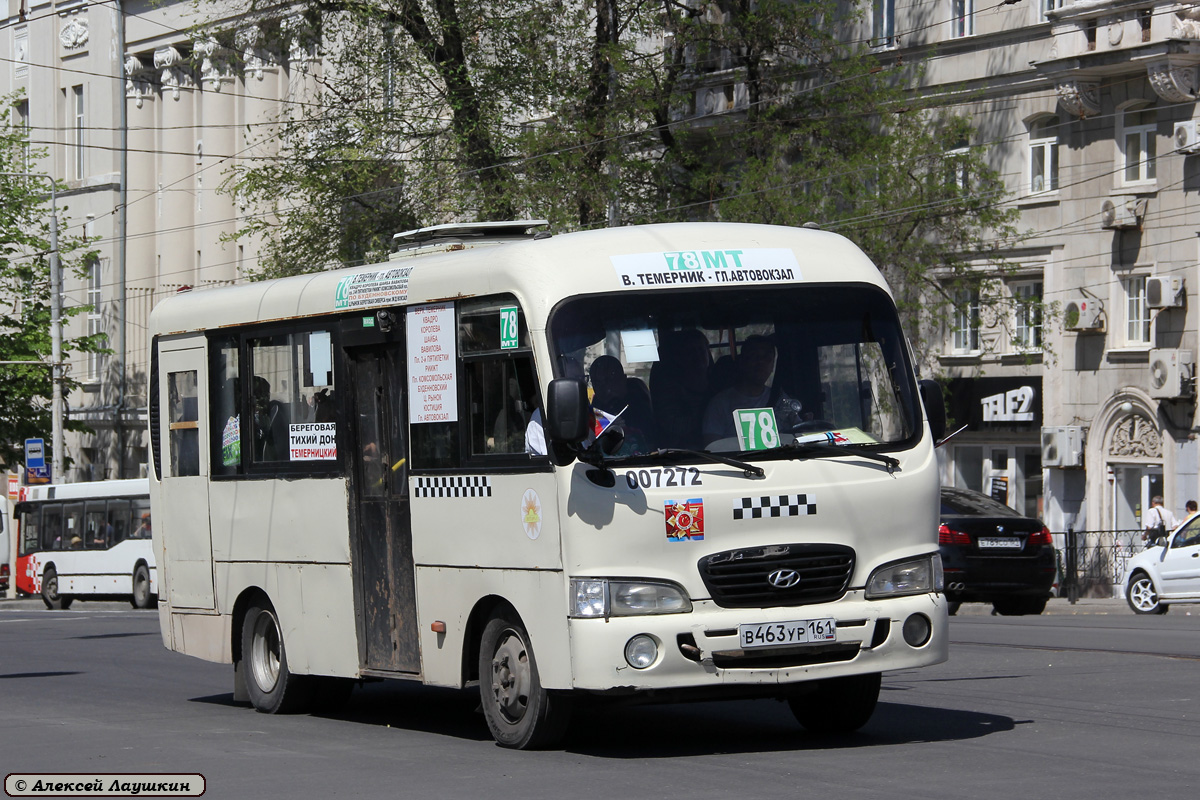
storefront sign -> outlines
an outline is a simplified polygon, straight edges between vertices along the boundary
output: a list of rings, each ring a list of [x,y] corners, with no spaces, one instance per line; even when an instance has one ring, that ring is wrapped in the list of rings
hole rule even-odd
[[[963,378],[951,380],[948,385],[949,411],[955,426],[967,425],[969,431],[998,430],[1024,431],[1040,429],[1042,418],[1042,381],[1040,377],[1021,376],[1012,378]]]

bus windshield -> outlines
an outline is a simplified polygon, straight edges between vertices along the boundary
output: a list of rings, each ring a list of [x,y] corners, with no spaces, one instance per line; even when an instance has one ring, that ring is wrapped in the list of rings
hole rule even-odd
[[[915,388],[905,342],[892,302],[883,291],[870,285],[842,284],[689,291],[639,292],[572,298],[558,305],[550,318],[550,335],[558,377],[587,378],[597,434],[612,423],[622,436],[606,448],[613,457],[639,459],[663,448],[742,453],[744,457],[780,457],[788,454],[787,445],[826,444],[896,450],[914,443],[920,431]]]

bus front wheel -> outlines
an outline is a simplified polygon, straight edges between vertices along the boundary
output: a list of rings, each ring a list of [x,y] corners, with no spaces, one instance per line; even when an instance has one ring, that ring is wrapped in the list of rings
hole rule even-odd
[[[64,610],[69,608],[73,601],[73,597],[60,594],[58,580],[55,568],[51,566],[46,568],[43,574],[41,594],[44,603],[49,610]]]
[[[479,665],[479,683],[482,707],[492,736],[500,746],[518,749],[534,749],[554,746],[564,737],[570,716],[570,698],[565,695],[547,692],[541,685],[536,662],[527,631],[512,611],[504,611],[492,617],[482,632]]]
[[[149,608],[152,604],[152,597],[150,589],[150,578],[148,569],[145,564],[139,564],[133,574],[131,604],[134,608],[141,609]]]
[[[821,680],[804,687],[808,690],[789,698],[789,705],[794,715],[803,727],[811,732],[819,734],[847,734],[855,732],[865,724],[872,715],[876,706],[881,686],[881,673],[866,674]]]
[[[277,617],[271,605],[264,601],[255,601],[248,609],[242,625],[242,656],[246,688],[251,703],[257,711],[264,713],[288,713],[301,710],[309,701],[311,687],[305,677],[292,674],[288,668],[286,652]]]

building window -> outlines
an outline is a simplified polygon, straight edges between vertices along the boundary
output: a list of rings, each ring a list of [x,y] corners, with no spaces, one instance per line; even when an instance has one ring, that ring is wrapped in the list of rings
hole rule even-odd
[[[1156,109],[1143,107],[1125,110],[1121,117],[1121,160],[1125,184],[1152,181],[1157,177],[1155,168],[1157,115]]]
[[[29,171],[32,161],[31,157],[30,130],[31,123],[29,102],[25,99],[14,104],[15,119],[17,131],[24,139],[21,158],[18,164],[21,171]]]
[[[1029,123],[1029,191],[1034,194],[1058,190],[1058,134],[1059,118],[1055,116],[1046,116]]]
[[[1052,12],[1060,10],[1063,6],[1066,0],[1040,0],[1041,21],[1045,21],[1049,19],[1048,15]]]
[[[957,353],[973,353],[979,351],[980,331],[980,306],[979,291],[974,289],[955,291],[954,298],[953,339],[952,344],[953,351]]]
[[[890,47],[895,46],[895,0],[873,0],[873,8],[872,47]]]
[[[1125,297],[1126,345],[1150,345],[1150,316],[1146,301],[1146,276],[1133,276],[1121,279]]]
[[[74,119],[74,139],[72,143],[74,147],[74,158],[73,163],[75,179],[80,180],[86,178],[86,164],[84,151],[85,145],[85,120],[84,87],[81,85],[77,85],[72,88],[72,95]]]
[[[1042,304],[1043,284],[1040,280],[1014,284],[1011,289],[1015,306],[1014,330],[1013,343],[1018,350],[1036,350],[1042,348]]]
[[[954,39],[974,35],[974,0],[952,0],[951,34]]]
[[[87,284],[87,333],[89,337],[97,336],[102,333],[101,317],[101,279],[102,271],[100,261],[93,258],[88,265]],[[101,363],[101,354],[94,352],[87,352],[87,378],[94,381],[100,379]]]
[[[969,149],[967,144],[964,140],[959,146],[946,152],[946,181],[948,185],[956,186],[961,191],[967,191],[969,186],[969,176],[968,163]]]

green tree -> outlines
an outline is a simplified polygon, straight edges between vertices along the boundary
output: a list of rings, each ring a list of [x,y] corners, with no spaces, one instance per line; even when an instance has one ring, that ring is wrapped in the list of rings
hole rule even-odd
[[[13,105],[18,96],[0,97],[0,361],[33,362],[29,365],[0,365],[0,460],[10,469],[23,461],[23,443],[26,438],[47,438],[51,431],[51,399],[53,390],[51,370],[50,215],[49,181],[10,174],[36,172],[45,151],[30,147],[27,130],[13,121]],[[60,207],[59,252],[64,274],[71,272],[83,278],[94,254],[83,239],[62,235],[65,207]],[[107,352],[103,335],[64,338],[62,348],[64,361],[73,352]],[[87,311],[87,306],[63,307],[63,320]],[[74,431],[89,431],[83,423],[67,421],[64,428]],[[62,390],[69,391],[78,384],[67,375]],[[55,465],[58,474],[69,465]]]
[[[322,70],[313,72],[303,114],[289,114],[280,129],[281,160],[246,163],[231,176],[229,187],[275,212],[259,229],[271,244],[270,275],[353,261],[343,242],[373,241],[380,251],[401,219],[415,226],[461,219],[544,217],[561,229],[647,222],[708,219],[798,225],[811,222],[849,235],[880,265],[911,320],[910,334],[919,339],[918,311],[935,324],[949,316],[958,289],[978,289],[1007,266],[995,243],[1019,238],[1001,177],[988,163],[986,147],[971,146],[971,121],[919,96],[919,71],[884,62],[863,43],[845,42],[856,17],[834,0],[353,0],[303,5],[313,40],[321,42]],[[347,218],[346,207],[369,202],[356,221]],[[985,303],[1003,300],[984,291]]]

